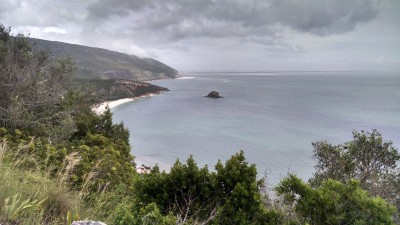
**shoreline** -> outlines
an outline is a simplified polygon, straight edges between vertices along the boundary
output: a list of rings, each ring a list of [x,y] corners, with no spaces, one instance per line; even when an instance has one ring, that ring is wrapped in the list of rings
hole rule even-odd
[[[154,93],[150,93],[142,95],[136,97],[119,99],[111,101],[107,101],[97,104],[92,107],[92,109],[95,113],[99,115],[104,113],[105,112],[107,107],[110,109],[126,103],[129,102],[135,101],[140,99],[154,96],[158,95],[164,92],[165,91],[161,91]],[[193,77],[182,76],[178,76],[174,78],[163,78],[147,80],[139,81],[142,82],[150,82],[159,80],[176,79],[186,79],[195,78]]]
[[[137,100],[154,96],[158,95],[164,92],[165,91],[160,91],[160,92],[144,94],[136,97],[119,99],[111,101],[106,101],[92,106],[92,111],[99,115],[104,114],[104,113],[106,110],[107,109],[111,109],[128,102],[132,102]]]
[[[154,96],[162,94],[162,93],[166,91],[161,91],[153,93],[148,93],[140,96],[129,98],[124,98],[111,101],[106,101],[92,106],[92,111],[96,113],[98,115],[104,114],[107,108],[110,109],[114,108],[118,106],[129,102],[133,102],[140,99]],[[152,167],[147,165],[148,164],[140,163],[136,162],[137,164],[135,168],[137,173],[140,174],[149,174]],[[141,81],[142,82],[150,82],[160,80],[174,79],[178,80],[183,79],[191,79],[196,77],[183,76],[179,76],[175,78],[168,78],[156,79]],[[171,166],[170,164],[170,166],[166,166],[166,169],[163,171],[168,171]],[[157,162],[156,165],[158,164]]]

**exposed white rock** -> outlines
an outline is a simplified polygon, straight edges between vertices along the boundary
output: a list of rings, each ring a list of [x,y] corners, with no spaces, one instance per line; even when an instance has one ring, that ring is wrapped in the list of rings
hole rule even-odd
[[[88,220],[86,221],[75,221],[70,225],[106,225],[105,223],[98,221],[94,221]]]

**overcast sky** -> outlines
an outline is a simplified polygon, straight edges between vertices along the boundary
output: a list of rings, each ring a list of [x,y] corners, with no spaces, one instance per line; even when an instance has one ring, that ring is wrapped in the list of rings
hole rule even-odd
[[[37,38],[60,41],[104,48],[159,60],[181,71],[196,70],[227,70],[234,71],[285,70],[389,70],[400,71],[400,0],[0,0],[0,23],[6,26],[11,26],[14,33],[21,32]]]

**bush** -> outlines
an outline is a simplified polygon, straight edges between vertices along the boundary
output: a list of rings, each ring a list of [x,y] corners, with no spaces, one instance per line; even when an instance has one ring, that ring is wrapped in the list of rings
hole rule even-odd
[[[292,205],[301,221],[305,223],[326,225],[347,224],[395,224],[393,220],[393,216],[395,212],[395,207],[388,204],[381,197],[371,197],[368,192],[360,188],[359,182],[354,179],[345,184],[331,179],[323,182],[320,186],[313,188],[302,181],[294,175],[290,175],[286,178],[276,187],[277,193],[284,197],[286,204]]]
[[[347,183],[354,179],[359,180],[361,188],[365,189],[373,196],[380,196],[390,203],[398,207],[397,216],[398,222],[400,222],[400,160],[400,155],[397,149],[394,149],[392,141],[384,141],[381,135],[376,129],[371,132],[353,132],[353,140],[339,145],[333,145],[325,141],[314,143],[314,157],[317,161],[316,172],[310,182],[315,187],[329,179],[338,180],[342,182]]]
[[[257,180],[255,165],[248,165],[245,159],[243,150],[230,158],[224,165],[220,162],[216,165],[216,172],[211,172],[205,167],[199,169],[191,156],[185,165],[177,161],[171,169],[170,173],[160,172],[158,167],[153,168],[150,174],[144,174],[135,184],[135,190],[134,195],[140,205],[146,206],[154,204],[158,207],[163,215],[166,216],[170,213],[177,216],[179,224],[189,223],[198,224],[208,223],[213,224],[275,224],[279,221],[281,221],[282,215],[276,211],[263,208],[259,190],[263,182]]]

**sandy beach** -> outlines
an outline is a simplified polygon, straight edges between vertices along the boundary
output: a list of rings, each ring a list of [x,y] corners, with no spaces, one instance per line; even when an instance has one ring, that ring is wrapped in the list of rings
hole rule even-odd
[[[177,80],[182,79],[192,79],[196,77],[182,76],[174,79],[179,79]]]
[[[132,98],[128,98],[120,99],[112,101],[107,101],[99,104],[92,107],[92,110],[97,114],[103,114],[106,110],[107,108],[111,109],[120,105],[137,100],[143,98],[151,97],[152,96],[158,95],[161,93],[151,93],[153,94],[148,94]]]

